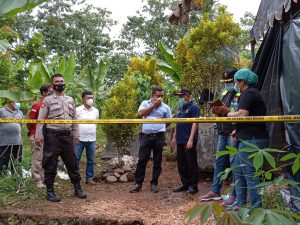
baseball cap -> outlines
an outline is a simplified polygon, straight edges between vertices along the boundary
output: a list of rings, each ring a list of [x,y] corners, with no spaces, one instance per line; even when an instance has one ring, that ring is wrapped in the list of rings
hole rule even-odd
[[[175,93],[174,95],[182,95],[187,94],[191,95],[191,91],[187,88],[181,88],[180,92]]]

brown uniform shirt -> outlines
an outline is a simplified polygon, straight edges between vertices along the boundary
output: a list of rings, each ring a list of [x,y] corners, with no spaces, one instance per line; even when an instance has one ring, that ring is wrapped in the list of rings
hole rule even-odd
[[[75,120],[77,119],[76,114],[76,109],[73,98],[69,96],[65,95],[61,96],[56,96],[55,93],[54,94],[45,98],[44,97],[43,103],[40,109],[38,119],[45,119],[68,120]],[[73,135],[75,136],[79,136],[79,128],[78,124],[46,124],[45,123],[46,128],[62,131],[73,131]],[[37,125],[36,134],[35,138],[39,139],[43,138],[42,130],[44,125],[44,124],[39,124]]]

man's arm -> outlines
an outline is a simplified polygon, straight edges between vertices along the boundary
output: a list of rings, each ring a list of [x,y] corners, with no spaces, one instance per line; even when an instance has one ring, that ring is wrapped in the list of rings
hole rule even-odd
[[[198,128],[198,124],[197,123],[193,123],[192,126],[191,131],[188,142],[186,148],[187,149],[191,149],[193,146],[193,141]]]
[[[44,124],[39,124],[41,123],[37,124],[35,137],[35,141],[37,144],[41,144],[43,140],[44,136],[43,138],[43,128]],[[46,119],[49,111],[48,105],[46,101],[44,100],[41,107],[39,112],[38,119]]]
[[[142,106],[145,105],[146,101],[143,102],[139,108],[138,112],[138,116],[141,117],[149,115],[152,111],[154,109],[158,107],[162,104],[162,99],[159,99],[155,101],[153,99],[152,105],[151,105],[148,107],[146,108]]]
[[[249,112],[248,110],[240,109],[238,111],[234,112],[229,112],[227,115],[227,117],[244,117],[249,116]]]

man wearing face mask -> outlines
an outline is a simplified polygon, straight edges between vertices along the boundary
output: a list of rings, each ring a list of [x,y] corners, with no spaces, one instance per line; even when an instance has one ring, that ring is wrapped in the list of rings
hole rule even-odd
[[[256,208],[261,207],[262,203],[257,187],[260,182],[259,177],[255,176],[256,171],[253,165],[253,158],[248,158],[254,153],[249,149],[253,148],[246,143],[249,143],[255,145],[261,149],[266,148],[269,142],[268,134],[265,123],[253,123],[249,122],[245,123],[236,123],[236,137],[239,142],[237,156],[236,154],[234,165],[236,166],[233,172],[236,185],[236,202],[229,207],[229,210],[246,204],[247,194],[247,190],[248,190],[250,202],[250,208]],[[226,106],[214,107],[213,111],[217,114],[229,117],[263,116],[266,116],[266,106],[259,92],[255,87],[257,85],[258,79],[257,75],[249,69],[240,69],[234,76],[236,92],[242,92],[239,101],[239,109],[235,112],[231,112]],[[246,147],[249,151],[243,151]]]
[[[36,124],[27,124],[27,127],[29,131],[28,134],[31,146],[32,153],[31,170],[33,180],[38,188],[46,187],[43,183],[42,166],[43,150],[43,146],[39,145],[38,146],[35,142]],[[53,93],[53,89],[51,84],[43,84],[40,89],[40,93],[42,96],[41,100],[40,100],[32,106],[29,116],[30,119],[36,119],[38,118],[40,107],[41,109],[43,99],[47,96],[52,94]]]
[[[141,137],[138,162],[135,174],[135,183],[134,187],[130,189],[129,193],[135,193],[140,191],[144,182],[146,167],[151,155],[151,150],[153,153],[153,163],[152,180],[150,181],[151,191],[157,194],[158,190],[158,179],[160,175],[162,170],[161,166],[162,160],[162,153],[165,142],[166,123],[162,124],[142,124],[142,133]],[[151,119],[170,118],[172,117],[170,107],[163,102],[164,91],[161,87],[157,86],[152,88],[152,99],[143,101],[139,107],[138,111],[138,115],[144,119]]]
[[[86,183],[94,186],[97,182],[93,181],[94,173],[94,160],[96,148],[96,124],[80,124],[79,127],[80,141],[76,144],[75,151],[76,156],[78,165],[79,166],[83,150],[86,149],[86,161],[87,159],[86,168]],[[77,118],[80,120],[95,120],[99,118],[99,112],[97,108],[93,107],[93,93],[90,91],[84,91],[82,94],[83,105],[76,108]]]
[[[61,199],[54,193],[54,183],[57,172],[58,158],[60,155],[65,165],[70,179],[74,186],[74,195],[79,198],[85,198],[88,196],[82,190],[80,183],[80,174],[75,155],[74,142],[79,142],[79,133],[78,124],[38,124],[36,131],[36,144],[40,145],[44,143],[42,164],[44,171],[44,182],[47,189],[47,193],[46,197],[48,201],[57,202]],[[50,96],[45,97],[39,113],[38,119],[72,120],[76,120],[76,110],[73,98],[64,94],[65,84],[63,76],[60,74],[54,74],[51,78],[54,93]]]
[[[171,145],[174,149],[175,145],[177,149],[177,159],[178,171],[182,182],[182,186],[174,189],[173,192],[180,192],[187,191],[188,194],[196,194],[198,191],[198,172],[197,153],[196,148],[198,137],[198,127],[197,123],[177,123],[174,132]],[[175,93],[180,99],[181,106],[178,113],[177,118],[196,118],[200,116],[200,108],[192,101],[191,96],[191,91],[187,88],[182,88],[179,93]]]
[[[13,173],[12,167],[13,163],[10,159],[14,159],[21,162],[22,158],[22,143],[21,128],[21,124],[17,123],[0,123],[0,173],[4,167],[8,167],[9,161],[11,164],[11,169]],[[22,119],[24,114],[20,111],[20,104],[13,101],[9,100],[6,108],[0,108],[0,118],[5,118]]]
[[[215,161],[213,181],[211,189],[209,192],[200,198],[201,201],[216,201],[222,199],[221,194],[222,182],[219,175],[222,172],[227,168],[229,168],[233,163],[233,158],[230,157],[230,155],[225,155],[221,156],[217,156]],[[223,72],[225,72],[220,81],[223,85],[222,100],[223,104],[227,106],[231,111],[236,111],[237,107],[238,109],[237,102],[234,100],[240,95],[234,89],[234,74],[238,71],[234,68],[228,68]],[[217,123],[218,140],[217,147],[217,152],[224,151],[226,150],[226,146],[230,146],[237,147],[237,142],[234,141],[231,136],[232,133],[235,129],[235,125],[231,123]],[[234,186],[232,192],[227,199],[222,202],[223,205],[230,205],[234,203],[236,194],[235,193],[235,189]]]

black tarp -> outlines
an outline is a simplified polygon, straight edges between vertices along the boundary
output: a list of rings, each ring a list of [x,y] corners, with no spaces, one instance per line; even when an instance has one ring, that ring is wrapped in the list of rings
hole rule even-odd
[[[268,28],[254,62],[252,70],[258,74],[259,78],[258,87],[263,97],[267,107],[268,115],[300,115],[300,3],[295,1],[287,0],[262,0],[253,31],[253,37],[257,38]],[[280,147],[288,144],[289,148],[289,152],[300,153],[300,123],[270,123],[268,126],[269,130],[271,147]],[[287,173],[289,178],[300,182],[300,171],[293,175],[291,166],[288,166]],[[293,196],[300,197],[300,191],[294,186],[290,186],[291,192]],[[300,211],[300,199],[293,199],[292,202],[296,211]],[[274,15],[277,16],[274,21]]]

